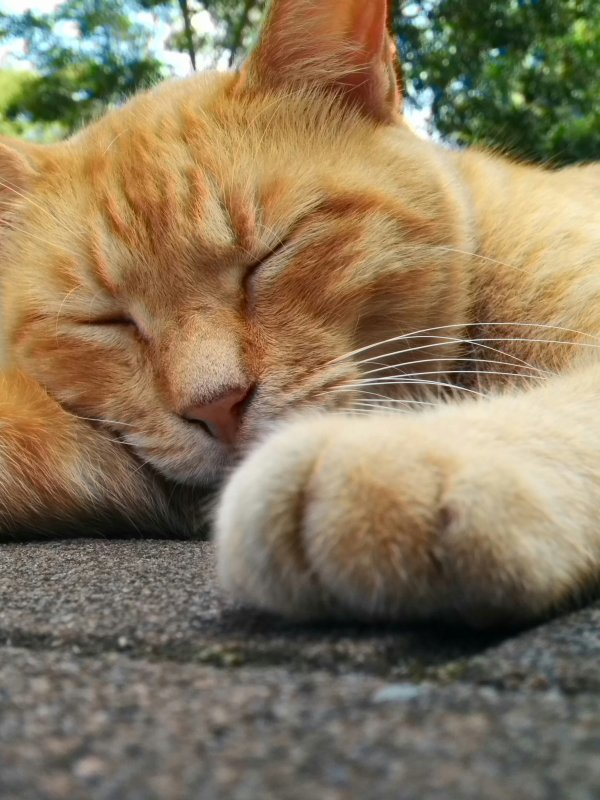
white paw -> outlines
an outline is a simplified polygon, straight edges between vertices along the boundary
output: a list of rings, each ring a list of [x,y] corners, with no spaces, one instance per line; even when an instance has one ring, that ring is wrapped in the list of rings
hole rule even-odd
[[[307,487],[310,483],[320,455],[327,443],[328,427],[325,420],[303,422],[288,426],[273,436],[247,459],[229,481],[222,496],[216,523],[216,536],[219,574],[222,585],[239,601],[287,615],[306,617],[318,615],[326,605],[325,593],[306,554],[304,538],[306,521]]]
[[[389,437],[389,419],[363,421],[326,416],[291,424],[272,437],[243,463],[224,490],[216,525],[220,582],[239,601],[296,618],[351,616],[355,618],[387,617],[423,617],[430,611],[426,596],[431,594],[431,582],[438,578],[435,566],[425,552],[427,535],[436,528],[437,479],[431,477],[432,465],[425,459],[405,475],[399,491],[397,478],[403,456]],[[416,589],[410,593],[401,590],[406,584]]]
[[[510,451],[488,452],[476,435],[437,418],[404,419],[381,417],[363,420],[325,416],[289,424],[267,441],[242,464],[225,488],[216,522],[219,575],[223,586],[239,601],[295,618],[340,617],[414,620],[436,617],[466,620],[475,624],[535,617],[552,602],[553,579],[562,577],[553,523],[545,508],[544,488],[530,475],[530,465],[512,458]]]

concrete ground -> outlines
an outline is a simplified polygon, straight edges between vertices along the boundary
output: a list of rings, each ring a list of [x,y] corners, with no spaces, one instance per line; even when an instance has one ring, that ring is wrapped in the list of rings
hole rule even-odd
[[[270,618],[232,607],[215,587],[213,550],[206,543],[96,540],[0,546],[0,797],[12,800],[189,800],[344,800],[442,800],[597,800],[600,796],[600,604],[507,639],[435,629],[292,628]]]

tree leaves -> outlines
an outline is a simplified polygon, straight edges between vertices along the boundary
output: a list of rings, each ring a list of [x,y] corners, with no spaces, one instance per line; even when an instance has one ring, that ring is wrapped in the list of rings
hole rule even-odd
[[[421,5],[421,24],[416,31],[414,20],[404,18],[406,6],[395,2],[394,21],[407,59],[409,99],[418,105],[426,89],[431,97],[434,128],[446,139],[458,145],[486,145],[523,159],[560,165],[574,161],[600,159],[600,4],[595,0],[492,0],[483,4],[477,0],[432,0]]]

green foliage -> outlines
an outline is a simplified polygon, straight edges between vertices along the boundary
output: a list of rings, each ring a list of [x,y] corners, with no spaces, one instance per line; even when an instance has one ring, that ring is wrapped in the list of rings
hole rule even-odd
[[[29,11],[21,15],[2,15],[0,29],[5,38],[19,38],[24,40],[28,57],[36,69],[35,75],[22,83],[20,92],[14,95],[4,108],[4,114],[9,120],[27,122],[58,123],[66,133],[99,114],[107,104],[117,102],[137,89],[160,79],[165,73],[163,66],[149,50],[150,31],[134,21],[137,4],[118,0],[66,0],[52,14],[35,14]]]
[[[253,45],[258,32],[259,24],[266,5],[266,0],[206,0],[203,5],[220,27],[221,33],[214,45],[228,54],[229,67],[240,62]]]
[[[600,1],[590,0],[393,0],[392,19],[404,66],[408,103],[431,112],[432,130],[453,144],[491,146],[524,159],[557,164],[600,158]],[[187,52],[192,66],[239,64],[254,41],[267,0],[65,0],[52,15],[6,15],[0,19],[0,36],[25,38],[29,57],[37,71],[26,78],[20,72],[5,80],[13,89],[4,89],[0,74],[0,111],[8,125],[29,133],[28,125],[51,123],[67,132],[99,112],[107,103],[113,103],[169,72],[151,51],[152,30],[142,22],[142,10],[159,16],[169,25],[168,47]],[[198,27],[199,12],[211,16],[212,28]]]
[[[4,135],[24,137],[38,141],[50,141],[58,138],[64,134],[63,128],[59,123],[49,124],[35,120],[30,120],[20,115],[12,119],[7,116],[7,109],[12,108],[15,103],[19,103],[22,96],[29,89],[29,85],[37,79],[32,72],[8,70],[0,70],[0,134]]]
[[[226,63],[230,67],[237,65],[247,53],[253,44],[267,0],[178,0],[170,3],[163,0],[140,0],[140,4],[145,8],[155,10],[159,8],[168,13],[169,9],[177,11],[170,16],[174,27],[173,33],[169,39],[169,45],[189,54],[192,65],[196,68],[197,55],[201,55],[204,63],[211,65]],[[206,12],[212,21],[214,30],[208,32],[200,31],[194,27],[193,20],[199,12]]]
[[[431,0],[420,4],[420,12],[415,13],[415,4],[396,4],[394,20],[405,62],[409,97],[417,105],[423,96],[431,100],[434,127],[445,139],[460,145],[487,145],[527,160],[560,164],[600,158],[600,4],[595,0]]]

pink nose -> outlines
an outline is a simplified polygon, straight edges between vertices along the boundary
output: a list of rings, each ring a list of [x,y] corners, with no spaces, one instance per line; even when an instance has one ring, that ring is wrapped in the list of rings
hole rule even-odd
[[[209,402],[188,407],[181,414],[185,419],[202,423],[213,437],[228,444],[234,443],[244,410],[252,392],[252,387],[238,388],[228,390],[215,399]]]

